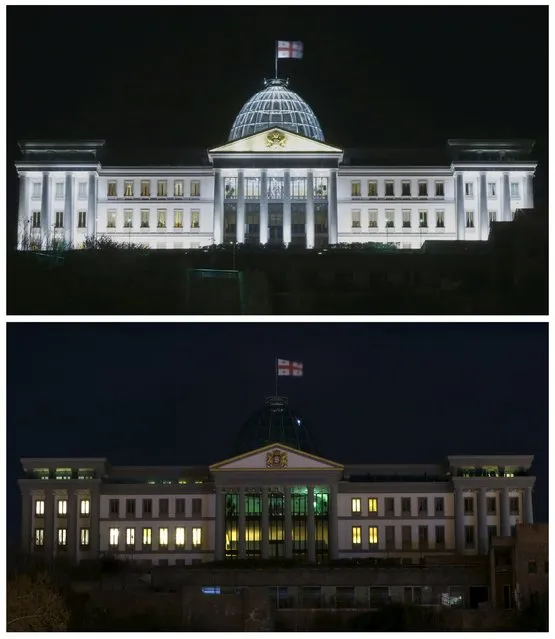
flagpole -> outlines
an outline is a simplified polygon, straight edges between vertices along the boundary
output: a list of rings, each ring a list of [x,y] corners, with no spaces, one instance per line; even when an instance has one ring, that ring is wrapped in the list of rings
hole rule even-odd
[[[278,77],[278,70],[277,72],[278,66],[278,41],[275,41],[275,79],[279,78]]]

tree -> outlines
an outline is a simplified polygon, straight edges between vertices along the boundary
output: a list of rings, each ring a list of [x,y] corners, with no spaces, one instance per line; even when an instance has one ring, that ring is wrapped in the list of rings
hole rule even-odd
[[[46,573],[40,573],[33,576],[21,574],[9,580],[7,584],[7,631],[32,632],[66,631],[69,620],[69,613],[63,598],[55,589]]]

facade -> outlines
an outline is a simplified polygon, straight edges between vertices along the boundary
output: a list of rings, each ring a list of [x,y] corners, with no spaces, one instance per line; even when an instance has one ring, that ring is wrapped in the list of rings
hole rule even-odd
[[[114,164],[100,159],[105,150],[103,141],[48,141],[20,143],[22,158],[16,165],[20,181],[18,220],[18,249],[82,248],[86,239],[107,236],[117,242],[145,245],[154,249],[192,249],[225,243],[274,244],[319,248],[340,243],[392,243],[401,248],[419,248],[426,239],[465,240],[487,240],[491,221],[512,221],[516,209],[533,208],[533,178],[537,164],[529,158],[534,143],[530,141],[449,140],[446,158],[427,163],[424,152],[413,161],[369,149],[365,154],[347,150],[325,143],[323,131],[312,109],[283,80],[272,79],[243,106],[231,129],[227,143],[212,149],[192,163],[181,158],[137,164]]]
[[[518,524],[533,524],[533,487],[536,479],[530,473],[532,455],[450,456],[442,463],[434,465],[344,465],[317,455],[303,419],[289,407],[284,397],[274,397],[246,423],[237,438],[235,456],[207,467],[113,467],[107,459],[22,459],[25,477],[19,481],[22,498],[22,551],[47,557],[68,556],[73,562],[109,555],[156,565],[184,565],[216,560],[289,558],[316,565],[339,559],[374,557],[400,558],[412,562],[426,556],[461,555],[488,555],[492,537],[512,537]]]

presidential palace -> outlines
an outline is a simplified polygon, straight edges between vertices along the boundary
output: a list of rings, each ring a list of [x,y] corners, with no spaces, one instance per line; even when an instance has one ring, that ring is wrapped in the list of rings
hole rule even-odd
[[[449,140],[439,158],[422,151],[343,149],[327,141],[314,111],[284,80],[265,80],[264,87],[244,104],[232,125],[227,142],[197,155],[170,151],[164,156],[134,157],[123,162],[115,161],[108,142],[93,140],[20,142],[21,157],[16,166],[19,178],[18,249],[27,250],[82,248],[87,240],[109,237],[116,242],[158,249],[191,249],[230,243],[293,245],[310,248],[349,243],[386,243],[402,249],[420,248],[425,240],[487,240],[491,221],[511,221],[516,210],[534,208],[533,180],[537,164],[531,158],[532,140]]]
[[[73,562],[111,556],[151,565],[188,565],[217,560],[289,558],[314,565],[334,560],[369,557],[396,558],[412,563],[431,555],[487,555],[493,537],[513,537],[518,524],[533,523],[533,490],[535,478],[530,471],[532,455],[451,455],[436,464],[398,465],[347,465],[320,456],[302,416],[290,407],[286,397],[268,397],[263,406],[252,414],[237,434],[231,457],[207,466],[115,466],[104,458],[22,458],[23,478],[19,480],[22,502],[22,552],[46,558],[66,557]]]

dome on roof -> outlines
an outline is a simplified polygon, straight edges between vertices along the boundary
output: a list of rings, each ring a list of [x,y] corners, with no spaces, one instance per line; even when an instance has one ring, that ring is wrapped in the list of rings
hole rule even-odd
[[[256,133],[278,127],[318,141],[324,141],[324,136],[318,120],[310,107],[299,95],[288,88],[288,82],[280,79],[265,80],[265,88],[257,93],[245,103],[234,122],[229,137],[229,141],[240,139]]]
[[[296,449],[311,453],[316,454],[314,442],[304,420],[297,412],[289,408],[287,397],[272,397],[266,399],[264,407],[254,412],[240,430],[235,440],[234,455],[238,455],[274,443],[282,443]]]

